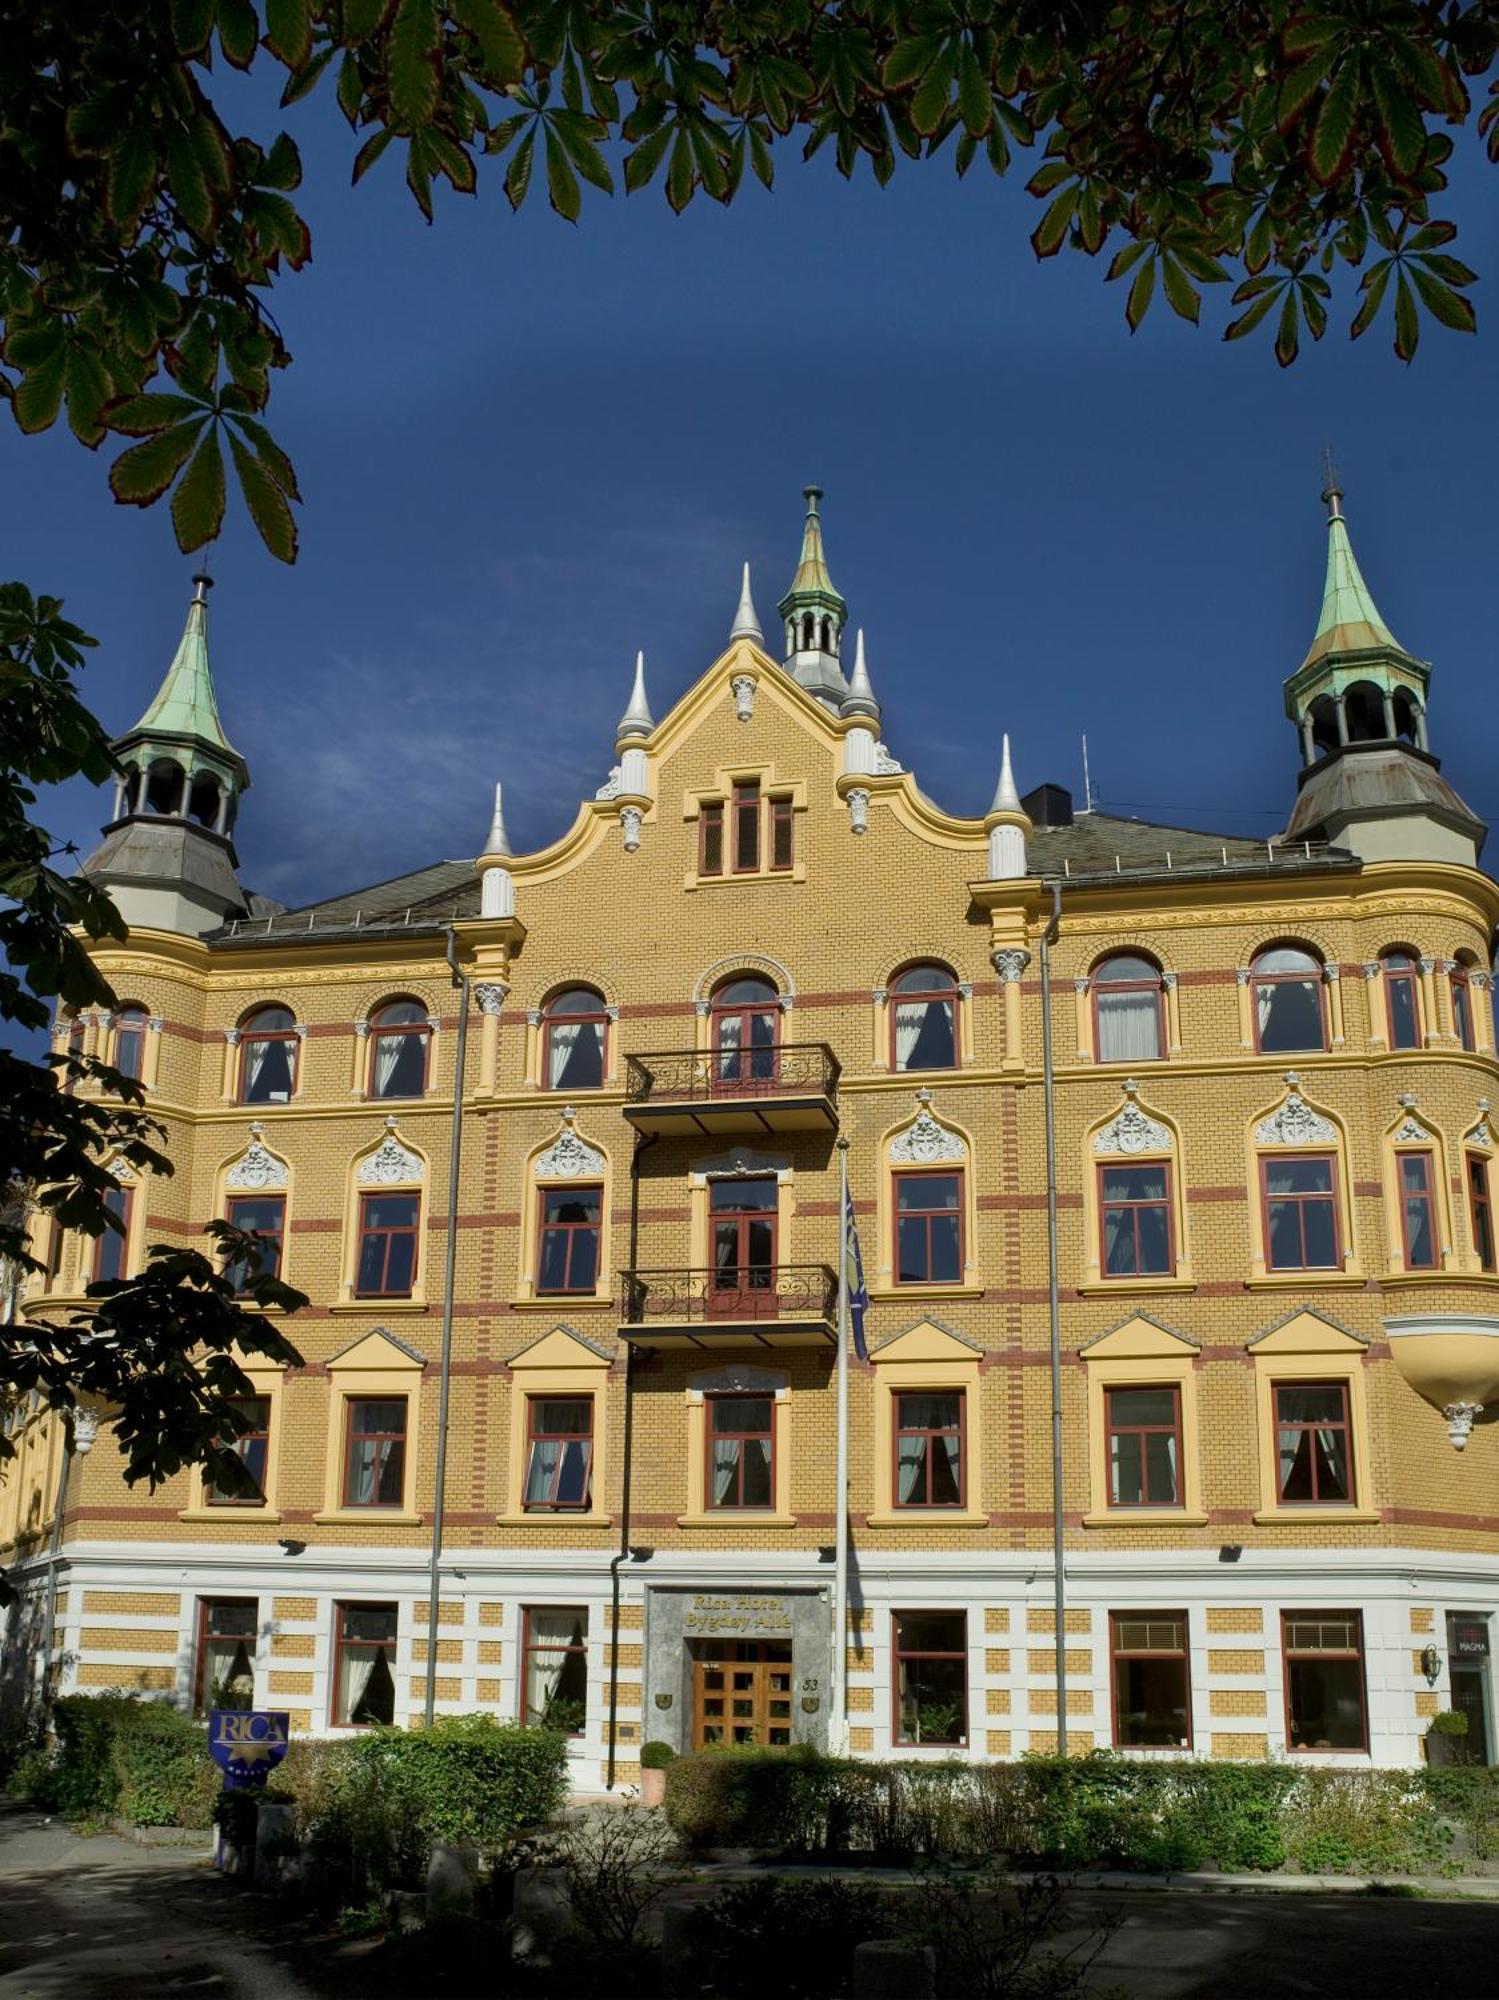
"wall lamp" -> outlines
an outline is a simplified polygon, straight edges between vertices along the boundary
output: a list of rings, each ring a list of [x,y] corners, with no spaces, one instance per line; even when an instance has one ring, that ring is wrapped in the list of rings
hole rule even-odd
[[[1421,1669],[1429,1685],[1435,1685],[1439,1677],[1441,1668],[1441,1657],[1435,1645],[1429,1643],[1422,1650],[1420,1654]]]
[[[290,1556],[297,1556],[304,1552],[307,1546],[305,1541],[292,1538],[279,1538],[278,1543],[284,1553]]]
[[[1242,1545],[1227,1544],[1220,1547],[1218,1560],[1222,1563],[1238,1563],[1243,1553]]]
[[[652,1559],[655,1553],[654,1547],[640,1545],[642,1546],[630,1546],[629,1553],[631,1561],[637,1563],[645,1563]]]

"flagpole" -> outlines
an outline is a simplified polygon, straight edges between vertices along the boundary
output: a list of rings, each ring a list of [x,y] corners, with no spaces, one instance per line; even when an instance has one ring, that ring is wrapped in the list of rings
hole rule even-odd
[[[849,1376],[848,1150],[850,1141],[841,1135],[837,1142],[840,1164],[836,1450],[835,1491],[835,1564],[832,1672],[830,1678],[829,1750],[837,1756],[847,1753],[846,1686],[849,1539],[848,1528]]]

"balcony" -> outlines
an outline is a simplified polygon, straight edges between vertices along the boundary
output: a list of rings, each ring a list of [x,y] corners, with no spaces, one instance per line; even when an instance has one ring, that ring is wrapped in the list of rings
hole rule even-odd
[[[828,1345],[835,1340],[837,1278],[831,1267],[815,1264],[683,1269],[636,1269],[621,1272],[620,1337],[645,1346],[714,1349],[755,1345],[766,1349]]]
[[[625,1116],[636,1129],[649,1134],[719,1136],[837,1130],[836,1089],[841,1066],[826,1043],[805,1043],[739,1050],[680,1049],[627,1056]]]

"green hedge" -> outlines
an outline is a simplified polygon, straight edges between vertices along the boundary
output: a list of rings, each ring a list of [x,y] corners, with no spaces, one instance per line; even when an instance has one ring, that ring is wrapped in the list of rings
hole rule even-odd
[[[71,1819],[117,1814],[136,1825],[208,1829],[222,1777],[208,1755],[205,1730],[165,1704],[123,1694],[59,1697],[52,1709],[53,1745],[49,1752],[30,1758],[16,1775],[18,1788],[34,1803]]]
[[[1102,1751],[1078,1759],[1032,1758],[1001,1764],[874,1762],[823,1758],[807,1752],[717,1751],[678,1759],[668,1773],[666,1811],[676,1832],[696,1846],[751,1846],[793,1855],[865,1854],[893,1860],[935,1854],[972,1859],[1002,1857],[1045,1866],[1126,1868],[1173,1872],[1201,1869],[1270,1870],[1286,1866],[1306,1872],[1443,1873],[1499,1855],[1499,1772],[1486,1770],[1348,1771],[1292,1765],[1130,1760]]]

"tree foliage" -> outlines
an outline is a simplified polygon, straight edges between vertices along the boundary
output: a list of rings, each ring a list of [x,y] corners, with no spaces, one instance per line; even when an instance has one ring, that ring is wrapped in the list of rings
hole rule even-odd
[[[1440,212],[1457,130],[1472,118],[1490,159],[1499,161],[1499,0],[837,0],[754,0],[709,5],[660,0],[11,0],[0,9],[0,387],[23,431],[66,421],[91,449],[113,434],[134,439],[109,471],[117,500],[147,506],[168,492],[178,542],[191,551],[219,532],[230,465],[257,530],[275,556],[295,559],[295,472],[262,423],[272,373],[291,358],[268,302],[274,283],[309,259],[311,238],[293,200],[302,170],[291,136],[236,134],[213,101],[220,69],[273,65],[284,75],[283,105],[329,90],[350,127],[355,182],[389,155],[429,221],[438,188],[473,195],[485,165],[517,209],[542,181],[556,213],[576,221],[587,193],[660,186],[674,211],[701,195],[728,203],[749,174],[769,188],[786,141],[887,182],[901,162],[945,157],[960,176],[979,164],[1002,176],[1029,152],[1027,188],[1044,205],[1031,239],[1039,258],[1070,249],[1106,261],[1132,331],[1157,299],[1195,324],[1206,288],[1226,287],[1228,340],[1265,330],[1282,365],[1325,332],[1338,274],[1348,281],[1352,336],[1386,325],[1401,360],[1415,355],[1424,319],[1471,331],[1474,273],[1451,252],[1455,226]]]
[[[10,1405],[33,1394],[67,1412],[84,1400],[107,1408],[129,1479],[156,1484],[189,1463],[201,1464],[225,1491],[245,1493],[251,1485],[231,1444],[247,1424],[234,1399],[252,1393],[237,1357],[258,1355],[292,1365],[301,1358],[263,1309],[295,1310],[306,1298],[263,1270],[259,1239],[212,1222],[213,1253],[157,1245],[140,1277],[91,1284],[83,1306],[49,1312],[44,1304],[0,1328],[0,1396]],[[125,938],[126,929],[108,894],[82,874],[62,874],[56,841],[31,818],[37,787],[81,775],[100,782],[117,769],[102,731],[78,697],[73,677],[94,641],[63,617],[60,601],[0,584],[0,1022],[34,1033],[47,1028],[56,1001],[71,1010],[114,1008],[115,996],[83,942]],[[171,1175],[163,1126],[144,1111],[142,1086],[97,1057],[66,1050],[39,1063],[0,1048],[0,1280],[42,1270],[29,1248],[30,1218],[39,1209],[57,1226],[95,1237],[122,1225],[105,1205],[120,1176]],[[0,1461],[14,1454],[11,1437],[0,1431]]]

